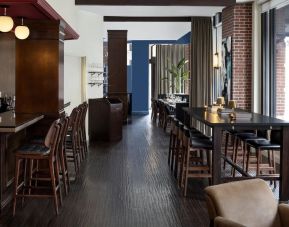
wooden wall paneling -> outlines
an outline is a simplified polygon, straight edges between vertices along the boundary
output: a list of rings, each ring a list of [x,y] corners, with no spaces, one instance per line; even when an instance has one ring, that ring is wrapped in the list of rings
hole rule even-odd
[[[126,121],[128,114],[128,109],[127,86],[127,30],[109,30],[108,33],[108,97],[119,98],[123,103],[123,120]]]
[[[127,92],[127,30],[109,30],[108,33],[108,84],[109,82],[108,91],[109,93],[122,92]]]
[[[4,94],[9,94],[7,95],[11,96],[15,95],[15,52],[16,44],[15,37],[14,33],[0,33],[0,86],[0,92],[2,92],[2,96],[4,96]]]
[[[63,108],[63,80],[64,75],[63,70],[63,40],[61,40],[60,27],[60,22],[37,21],[29,23],[31,35],[27,40],[17,40],[16,45],[16,111],[23,113],[40,113],[48,115],[59,115],[59,110]]]

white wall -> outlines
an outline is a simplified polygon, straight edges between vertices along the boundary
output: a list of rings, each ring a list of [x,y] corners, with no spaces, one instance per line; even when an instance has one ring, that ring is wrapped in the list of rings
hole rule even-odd
[[[79,88],[75,90],[76,82],[81,81],[81,71],[77,69],[81,68],[81,64],[80,60],[76,61],[72,61],[73,57],[81,58],[79,57],[86,57],[87,66],[93,63],[99,65],[102,69],[103,63],[103,17],[92,13],[83,11],[77,6],[75,6],[75,0],[47,0],[47,1],[81,37],[77,40],[65,41],[64,50],[65,55],[64,78],[70,78],[71,71],[74,69],[78,72],[73,75],[72,80],[67,80],[64,86],[65,94],[74,94],[66,97],[65,102],[70,101],[72,108],[81,102],[81,83],[78,83]],[[92,86],[94,87],[87,86],[87,98],[102,97],[102,93],[103,91],[102,86]],[[72,82],[75,86],[71,86]]]
[[[64,88],[64,103],[71,102],[71,105],[64,110],[69,114],[70,114],[72,109],[80,103],[81,103],[81,96],[78,94],[81,94],[81,77],[78,75],[81,75],[81,59],[82,58],[73,56],[65,55],[64,62],[64,69],[65,73],[64,78],[64,84],[66,85]]]
[[[191,30],[191,26],[190,22],[104,22],[104,34],[107,34],[107,30],[128,30],[128,40],[175,40],[187,33]]]

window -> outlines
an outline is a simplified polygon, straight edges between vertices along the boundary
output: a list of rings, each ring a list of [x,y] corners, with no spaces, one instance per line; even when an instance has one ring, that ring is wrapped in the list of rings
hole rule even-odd
[[[282,119],[289,118],[289,5],[277,8],[262,13],[262,108],[263,114],[276,117]]]

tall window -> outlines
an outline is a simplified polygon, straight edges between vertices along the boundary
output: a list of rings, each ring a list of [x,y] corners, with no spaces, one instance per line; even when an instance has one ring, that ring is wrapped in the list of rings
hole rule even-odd
[[[289,119],[289,5],[286,6],[278,7],[262,14],[262,100],[262,106],[263,114],[274,116],[281,119]]]

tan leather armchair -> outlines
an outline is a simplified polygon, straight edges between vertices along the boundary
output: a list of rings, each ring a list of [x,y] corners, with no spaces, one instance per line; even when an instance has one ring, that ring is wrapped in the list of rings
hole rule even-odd
[[[208,209],[211,222],[211,226],[220,227],[289,227],[289,205],[283,204],[278,205],[270,188],[265,181],[258,179],[254,179],[250,180],[247,180],[211,186],[207,187],[205,190]]]

